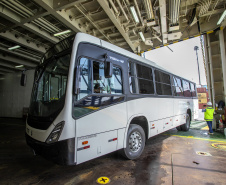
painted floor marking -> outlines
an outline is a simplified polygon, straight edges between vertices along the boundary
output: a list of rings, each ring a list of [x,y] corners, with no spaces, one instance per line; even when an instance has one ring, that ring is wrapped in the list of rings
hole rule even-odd
[[[188,138],[200,140],[211,141],[215,142],[219,142],[226,143],[226,140],[223,141],[221,140],[208,139],[195,137],[193,136],[184,136],[176,135],[166,134],[162,134],[164,135],[168,135],[178,137]]]
[[[215,143],[211,144],[211,146],[218,149],[225,150],[226,152],[226,144],[224,143]]]
[[[100,184],[108,184],[110,181],[111,180],[107,177],[99,177],[96,182]]]
[[[209,130],[208,126],[206,126],[201,129],[202,130]]]

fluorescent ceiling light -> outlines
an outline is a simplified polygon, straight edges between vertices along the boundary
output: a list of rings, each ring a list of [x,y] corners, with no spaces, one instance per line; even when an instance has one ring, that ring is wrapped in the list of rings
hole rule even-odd
[[[57,36],[69,33],[72,31],[70,30],[67,30],[54,34],[54,36]]]
[[[15,66],[15,68],[20,68],[25,66],[23,65],[17,65],[19,66]]]
[[[224,19],[226,15],[226,9],[221,16],[218,22],[217,21],[217,25],[220,25]]]
[[[131,6],[130,9],[132,13],[134,19],[136,23],[139,23],[140,22],[136,12],[134,6]]]
[[[17,45],[9,48],[7,49],[9,50],[13,50],[21,47],[22,46]]]
[[[145,42],[145,40],[144,36],[142,32],[138,32],[143,42]]]

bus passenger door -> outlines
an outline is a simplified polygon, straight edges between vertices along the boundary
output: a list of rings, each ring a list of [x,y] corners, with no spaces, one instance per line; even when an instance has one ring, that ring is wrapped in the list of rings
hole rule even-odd
[[[118,149],[122,148],[124,132],[118,130],[125,129],[127,122],[127,110],[123,88],[123,82],[122,67],[119,62],[116,66],[113,62],[112,72],[112,76],[106,76],[105,69],[106,62],[98,60],[91,59],[87,57],[79,57],[80,72],[79,89],[74,99],[73,108],[73,115],[76,120],[76,134],[77,142],[74,144],[77,151],[76,159],[77,164],[87,161],[117,150]],[[89,46],[83,49],[88,51]],[[92,54],[98,54],[98,51]],[[95,50],[95,48],[89,48],[91,49]]]

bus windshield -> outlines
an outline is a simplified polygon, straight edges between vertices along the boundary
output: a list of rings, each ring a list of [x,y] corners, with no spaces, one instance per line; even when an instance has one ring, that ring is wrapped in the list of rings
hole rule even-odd
[[[33,89],[33,91],[31,101],[29,112],[30,115],[34,116],[43,117],[47,117],[51,116],[56,115],[61,111],[64,105],[65,96],[67,80],[68,78],[68,73],[70,61],[70,54],[67,54],[57,58],[53,57],[43,64],[41,65],[36,69],[35,82]]]

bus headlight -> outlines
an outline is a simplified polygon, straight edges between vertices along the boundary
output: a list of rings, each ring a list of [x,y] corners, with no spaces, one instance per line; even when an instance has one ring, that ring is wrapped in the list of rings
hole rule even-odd
[[[64,123],[64,121],[59,123],[58,123],[53,130],[49,136],[46,141],[46,143],[49,143],[47,144],[52,143],[58,141],[58,140],[63,129],[65,121]]]

